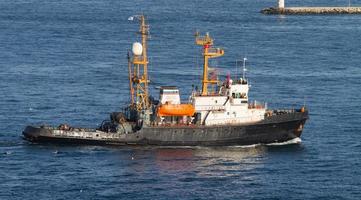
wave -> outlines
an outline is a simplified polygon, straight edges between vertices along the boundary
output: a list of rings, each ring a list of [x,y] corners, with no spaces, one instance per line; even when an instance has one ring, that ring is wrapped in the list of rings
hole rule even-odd
[[[301,138],[298,137],[284,142],[278,142],[266,144],[266,146],[280,146],[294,144],[298,144],[302,142]]]

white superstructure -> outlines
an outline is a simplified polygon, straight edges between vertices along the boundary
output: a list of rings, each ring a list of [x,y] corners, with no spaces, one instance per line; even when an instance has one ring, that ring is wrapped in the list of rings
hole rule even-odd
[[[169,103],[170,104],[179,104],[181,103],[180,99],[179,90],[177,87],[173,86],[164,86],[160,88],[160,103],[163,104]]]
[[[196,121],[203,125],[216,125],[235,124],[257,122],[263,120],[265,117],[266,110],[265,105],[260,105],[255,103],[250,103],[248,99],[249,85],[245,77],[246,68],[245,64],[247,59],[243,58],[243,75],[239,80],[233,81],[228,74],[226,81],[221,84],[219,80],[209,73],[209,59],[216,58],[224,55],[224,50],[221,48],[213,47],[213,40],[207,32],[203,37],[197,31],[196,36],[196,44],[203,47],[203,67],[202,90],[198,92],[193,92],[190,101],[195,110],[196,116],[195,115]]]
[[[206,95],[192,94],[191,101],[197,113],[199,113],[201,122],[204,125],[214,125],[235,124],[255,122],[260,121],[264,119],[266,110],[265,105],[262,105],[248,102],[248,95],[249,87],[248,83],[245,79],[241,79],[233,83],[232,80],[227,80],[220,88],[217,94],[210,95]]]
[[[285,4],[284,0],[278,0],[278,8],[280,9],[284,9],[285,8]]]

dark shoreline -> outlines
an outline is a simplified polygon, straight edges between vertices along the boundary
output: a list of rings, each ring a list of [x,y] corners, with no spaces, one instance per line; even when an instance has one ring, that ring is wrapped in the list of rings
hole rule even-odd
[[[266,14],[275,14],[294,15],[315,14],[361,14],[361,7],[297,7],[281,8],[269,7],[271,8],[266,8],[262,10],[261,9],[261,13]]]

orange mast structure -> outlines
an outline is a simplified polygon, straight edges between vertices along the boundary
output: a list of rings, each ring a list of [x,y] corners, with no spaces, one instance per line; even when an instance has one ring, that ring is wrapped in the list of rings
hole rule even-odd
[[[203,58],[204,62],[203,65],[203,74],[202,87],[202,91],[201,95],[203,96],[207,96],[208,94],[208,84],[218,84],[218,80],[209,80],[208,77],[209,76],[208,69],[209,66],[208,62],[210,58],[212,58],[219,57],[224,55],[224,50],[220,48],[212,48],[213,42],[213,40],[209,35],[207,32],[205,36],[199,36],[201,35],[197,32],[195,35],[195,43],[198,45],[203,46]]]
[[[138,55],[134,53],[134,45],[138,43],[133,43],[133,48],[132,57],[128,56],[128,60],[129,80],[130,88],[131,106],[135,107],[139,111],[148,109],[150,105],[149,101],[148,86],[149,82],[147,64],[148,66],[147,49],[147,41],[149,33],[149,25],[146,24],[144,15],[139,15],[129,18],[132,20],[134,17],[140,20],[140,27],[138,32],[141,36],[141,40],[142,40],[140,50],[141,54]]]

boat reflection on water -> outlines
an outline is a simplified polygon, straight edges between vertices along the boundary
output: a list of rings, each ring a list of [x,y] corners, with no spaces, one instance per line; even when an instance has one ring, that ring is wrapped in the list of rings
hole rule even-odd
[[[264,155],[266,153],[267,147],[259,145],[252,145],[254,146],[240,147],[218,147],[180,148],[160,148],[156,150],[155,158],[158,168],[163,171],[177,171],[184,172],[191,171],[196,172],[198,176],[217,177],[222,177],[235,175],[239,175],[239,171],[247,171],[258,167],[262,167]]]

